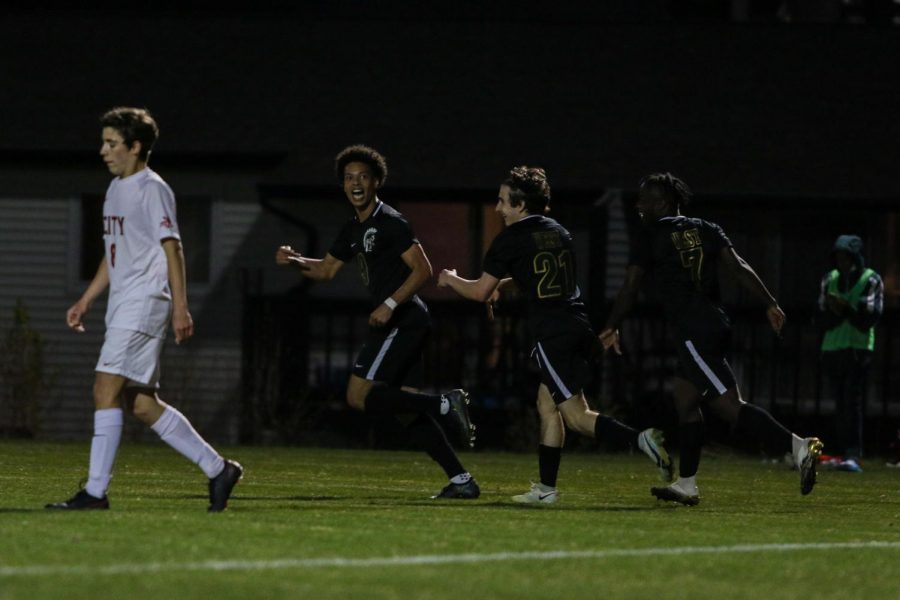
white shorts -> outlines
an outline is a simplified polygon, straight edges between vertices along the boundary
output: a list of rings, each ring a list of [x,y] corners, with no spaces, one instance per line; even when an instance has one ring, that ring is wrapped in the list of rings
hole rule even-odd
[[[95,371],[125,376],[129,381],[126,385],[130,387],[136,386],[158,388],[160,376],[160,358],[165,339],[150,336],[140,332],[117,328],[108,328]]]

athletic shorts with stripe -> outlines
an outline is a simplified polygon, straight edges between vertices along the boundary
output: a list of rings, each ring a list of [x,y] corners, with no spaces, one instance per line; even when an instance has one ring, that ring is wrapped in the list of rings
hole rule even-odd
[[[424,377],[422,361],[424,346],[431,329],[431,320],[426,306],[418,299],[400,305],[386,326],[379,328],[370,328],[363,346],[357,357],[352,372],[356,376],[372,381],[418,388],[422,386]]]
[[[682,337],[677,340],[678,366],[679,376],[691,382],[703,398],[711,399],[721,395],[737,383],[731,368],[727,361],[727,355],[730,342],[730,329],[723,329],[719,331]]]
[[[164,343],[164,339],[151,336],[140,332],[118,328],[107,328],[95,371],[124,376],[128,380],[125,387],[135,387],[158,388],[160,379],[160,358]]]
[[[545,337],[537,341],[531,355],[537,362],[540,369],[542,383],[546,385],[550,392],[554,403],[558,405],[581,392],[592,376],[591,350],[595,339],[594,333],[588,326],[577,326],[577,328],[571,327],[557,335]]]

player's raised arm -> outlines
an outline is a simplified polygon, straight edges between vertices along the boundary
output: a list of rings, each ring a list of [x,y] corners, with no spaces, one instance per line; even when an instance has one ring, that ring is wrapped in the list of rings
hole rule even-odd
[[[302,275],[310,279],[317,280],[331,280],[343,266],[344,262],[336,258],[330,254],[326,254],[325,258],[321,259],[316,259],[305,257],[288,245],[283,245],[276,250],[275,261],[279,266],[293,266],[299,269]]]

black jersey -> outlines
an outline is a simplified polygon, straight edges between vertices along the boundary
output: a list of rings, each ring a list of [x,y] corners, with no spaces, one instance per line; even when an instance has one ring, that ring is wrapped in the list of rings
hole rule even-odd
[[[703,319],[712,316],[727,319],[722,312],[718,276],[718,266],[722,250],[732,245],[722,228],[716,224],[699,219],[682,216],[672,216],[663,218],[644,227],[633,244],[629,263],[643,268],[652,280],[658,301],[662,302],[667,315],[676,325]]]
[[[378,200],[373,213],[364,221],[360,223],[356,216],[345,224],[329,251],[332,256],[344,262],[348,262],[355,257],[363,283],[368,289],[374,306],[379,305],[405,282],[412,271],[400,257],[414,244],[419,243],[410,225],[398,211]],[[412,300],[419,303],[418,298],[414,296]]]
[[[527,299],[530,323],[534,336],[539,339],[565,331],[569,325],[559,320],[574,318],[587,324],[588,320],[576,278],[576,266],[573,239],[570,233],[553,219],[538,215],[531,215],[509,226],[495,238],[484,259],[483,271],[499,279],[510,275]]]

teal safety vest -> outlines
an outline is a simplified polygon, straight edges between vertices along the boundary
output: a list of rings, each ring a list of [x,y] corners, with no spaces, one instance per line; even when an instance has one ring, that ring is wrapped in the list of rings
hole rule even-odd
[[[846,349],[861,349],[874,351],[874,326],[865,331],[861,330],[853,326],[846,318],[837,326],[826,332],[822,343],[822,351],[834,351]],[[827,293],[833,294],[846,300],[855,310],[858,306],[860,298],[868,280],[874,274],[874,270],[866,268],[856,284],[846,292],[840,292],[838,288],[839,271],[835,269],[830,274],[830,278],[827,287]]]

